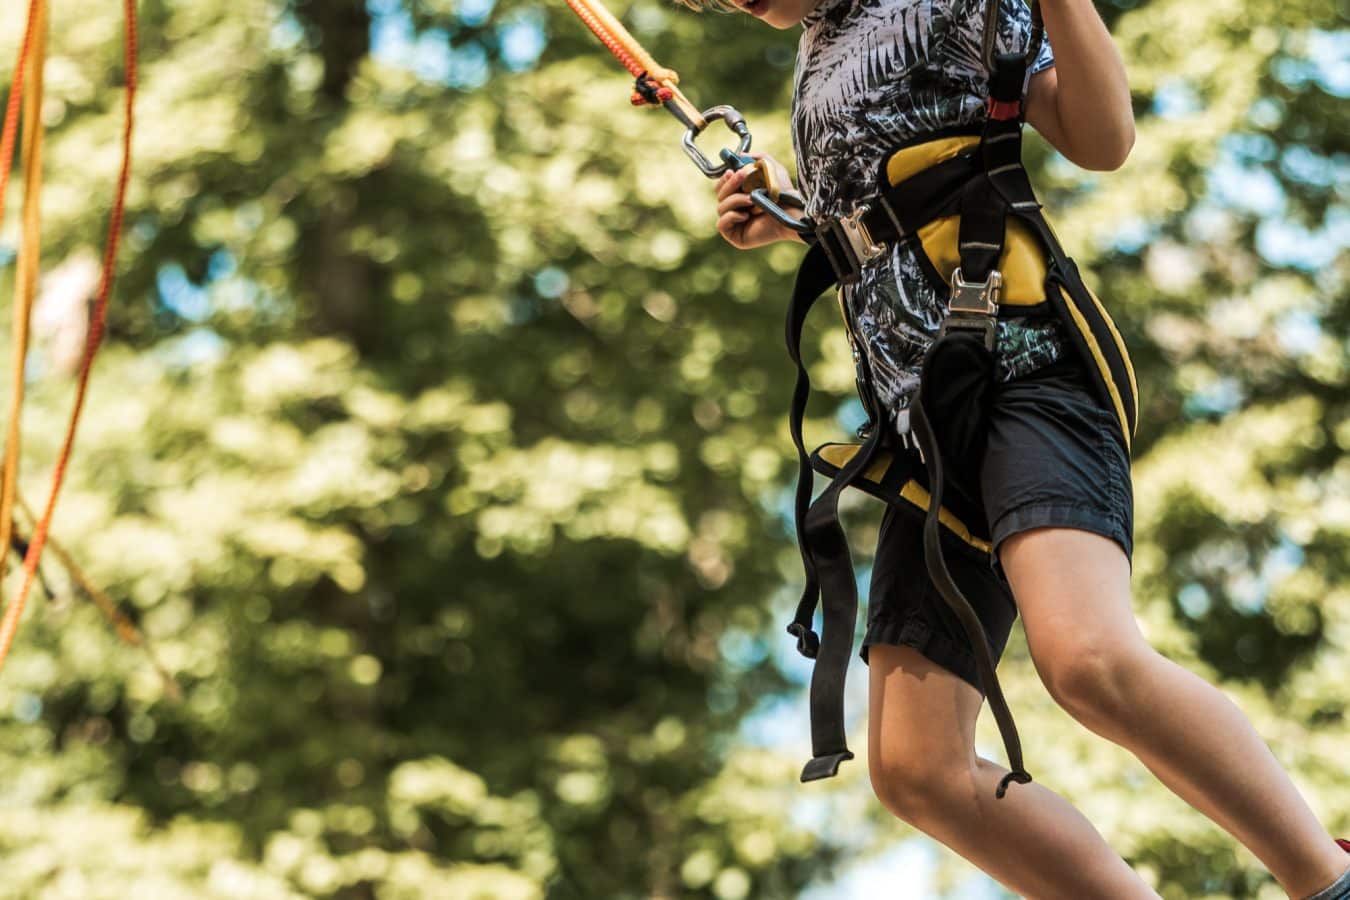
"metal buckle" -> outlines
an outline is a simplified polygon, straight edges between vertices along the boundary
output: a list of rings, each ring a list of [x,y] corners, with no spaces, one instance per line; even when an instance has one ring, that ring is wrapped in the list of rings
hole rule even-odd
[[[860,204],[850,215],[829,220],[817,228],[816,235],[838,277],[839,284],[851,284],[858,281],[863,267],[886,253],[885,245],[874,240],[862,218],[870,209],[869,204]]]
[[[982,335],[986,349],[993,351],[996,337],[996,319],[999,307],[998,303],[1002,284],[1002,276],[1000,270],[992,269],[984,282],[968,282],[963,279],[959,265],[952,274],[951,293],[948,305],[948,312],[939,329],[939,338],[953,331],[973,331]]]

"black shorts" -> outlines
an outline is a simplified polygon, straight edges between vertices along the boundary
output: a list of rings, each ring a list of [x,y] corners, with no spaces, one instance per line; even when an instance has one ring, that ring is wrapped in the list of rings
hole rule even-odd
[[[1088,530],[1116,540],[1129,559],[1132,553],[1133,501],[1129,456],[1116,417],[1100,405],[1075,354],[1020,377],[994,385],[989,414],[987,447],[981,462],[978,482],[994,550],[992,554],[971,546],[944,528],[940,529],[948,567],[980,619],[997,663],[1005,648],[1018,609],[996,553],[1003,539],[1034,527],[1057,526]],[[975,661],[963,628],[929,579],[922,553],[922,514],[888,505],[882,522],[872,571],[867,628],[861,651],[864,662],[871,644],[909,645],[980,690]]]

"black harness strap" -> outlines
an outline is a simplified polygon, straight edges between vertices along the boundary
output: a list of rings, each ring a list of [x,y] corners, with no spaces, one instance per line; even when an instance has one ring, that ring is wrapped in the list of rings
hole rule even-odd
[[[806,581],[796,615],[788,630],[798,641],[798,651],[808,658],[816,658],[820,644],[819,638],[811,629],[815,610],[820,594],[820,583],[811,547],[805,539],[807,513],[810,506],[813,483],[813,469],[802,438],[802,425],[810,389],[809,375],[800,353],[800,344],[805,321],[816,300],[837,280],[822,248],[817,245],[808,252],[798,271],[786,321],[786,342],[789,354],[797,369],[795,386],[789,418],[790,433],[797,451],[799,465],[794,507],[794,519],[806,576]]]

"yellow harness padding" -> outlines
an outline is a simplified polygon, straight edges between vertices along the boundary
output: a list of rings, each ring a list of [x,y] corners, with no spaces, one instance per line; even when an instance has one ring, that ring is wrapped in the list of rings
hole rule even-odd
[[[992,551],[992,544],[975,536],[964,522],[944,506],[939,509],[939,522],[968,545],[987,553]],[[841,470],[856,454],[862,445],[843,443],[831,443],[818,448],[817,454],[829,464]],[[930,494],[916,479],[908,479],[900,489],[899,496],[925,513],[930,506]],[[872,483],[877,491],[884,491],[882,481],[892,462],[891,454],[883,450],[878,453],[876,461],[860,476],[861,480]]]
[[[1007,219],[1004,247],[998,267],[1003,276],[1003,288],[1000,304],[1007,306],[1031,306],[1044,302],[1049,253],[1031,226],[1014,215]],[[1128,447],[1134,434],[1129,422],[1138,418],[1138,388],[1130,356],[1112,318],[1096,295],[1088,287],[1088,295],[1109,332],[1128,377],[1132,409],[1128,417],[1121,386],[1114,383],[1104,349],[1094,336],[1090,325],[1071,301],[1064,304],[1103,376]],[[979,135],[958,135],[925,142],[898,150],[886,162],[887,181],[893,186],[934,166],[978,146]],[[960,218],[954,215],[936,219],[920,227],[917,232],[924,254],[944,283],[948,283],[960,262],[959,245]],[[1055,231],[1042,211],[1041,216],[1052,235]]]
[[[1047,271],[1046,254],[1034,232],[1021,220],[1009,216],[1006,227],[1004,248],[997,267],[1003,275],[1003,287],[1000,304],[1013,306],[1032,306],[1044,301],[1044,285]],[[899,150],[887,161],[887,178],[892,186],[932,166],[947,160],[979,144],[979,135],[964,135],[933,140]],[[945,284],[949,282],[959,262],[959,215],[934,219],[917,231],[924,253]]]

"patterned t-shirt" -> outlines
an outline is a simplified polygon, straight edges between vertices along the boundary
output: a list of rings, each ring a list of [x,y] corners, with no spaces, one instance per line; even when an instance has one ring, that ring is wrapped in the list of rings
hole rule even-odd
[[[817,219],[847,214],[874,193],[881,162],[902,142],[940,129],[981,122],[986,116],[987,72],[982,57],[985,0],[825,0],[803,20],[794,79],[792,127],[800,184],[809,215]],[[922,274],[912,241],[894,243],[890,253],[865,269],[859,282],[841,289],[870,365],[880,402],[894,413],[907,407],[918,384],[921,361],[943,318],[946,300]],[[997,324],[997,378],[1013,379],[1057,360],[1065,349],[1064,336],[1056,319],[1031,323],[1001,320]],[[1031,30],[1030,8],[1021,0],[1001,0],[996,52],[1024,52]],[[1033,74],[1055,64],[1048,34],[1031,69]]]

